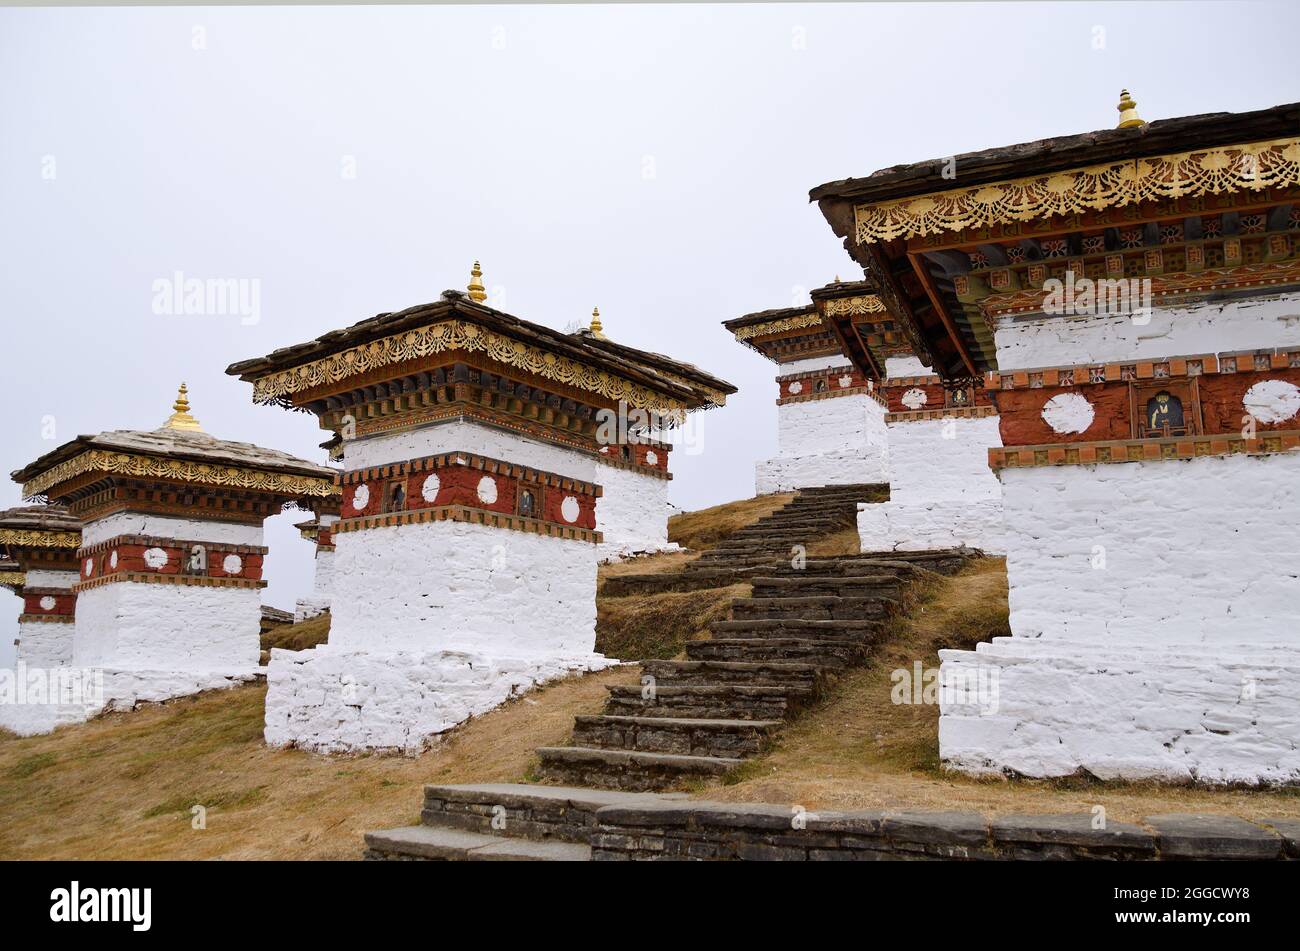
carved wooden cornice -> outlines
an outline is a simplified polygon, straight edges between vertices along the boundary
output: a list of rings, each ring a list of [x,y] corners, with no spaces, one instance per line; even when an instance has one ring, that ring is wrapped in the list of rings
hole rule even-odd
[[[865,244],[1038,219],[1049,216],[1089,212],[1140,202],[1245,191],[1259,192],[1269,188],[1300,185],[1300,137],[1188,151],[1171,155],[1116,161],[1094,166],[878,203],[854,206],[855,241]]]
[[[564,383],[665,416],[681,416],[689,409],[684,401],[565,356],[520,342],[468,321],[446,320],[359,345],[317,360],[259,377],[254,382],[254,402],[274,403],[298,393],[338,383],[368,371],[452,351],[478,351],[505,366],[515,367],[546,379]],[[656,369],[674,383],[699,390],[707,388]],[[725,404],[726,394],[716,389],[706,389],[709,399],[717,406]]]

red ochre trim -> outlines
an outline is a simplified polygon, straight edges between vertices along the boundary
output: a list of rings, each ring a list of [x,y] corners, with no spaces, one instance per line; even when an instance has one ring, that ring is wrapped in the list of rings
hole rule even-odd
[[[952,418],[968,419],[993,417],[998,415],[998,409],[991,405],[978,405],[974,406],[938,408],[934,409],[899,412],[890,412],[885,415],[886,424],[903,423],[916,421]]]
[[[1258,455],[1286,453],[1300,449],[1300,430],[1294,431],[1261,433],[1251,440],[1238,435],[1221,434],[1202,436],[1137,439],[1085,443],[1032,445],[989,449],[989,466],[994,470],[1039,466],[1078,465],[1183,459],[1239,454]]]
[[[267,547],[204,542],[199,540],[179,540],[136,535],[115,537],[80,549],[78,561],[80,578],[79,585],[85,585],[91,581],[108,580],[123,574],[136,574],[149,577],[181,577],[196,580],[207,579],[215,581],[261,581],[264,557],[268,551]],[[206,564],[203,575],[193,574],[183,570],[190,564],[196,546],[203,547]],[[153,569],[145,560],[144,553],[151,548],[161,548],[167,555],[167,561],[161,568]],[[224,559],[233,554],[241,559],[239,574],[228,574],[224,567]],[[117,567],[112,567],[112,555],[117,552]],[[94,562],[89,572],[85,564],[88,560]]]
[[[29,619],[34,618],[65,617],[70,620],[75,614],[76,596],[68,589],[28,588],[23,589],[23,609],[22,616]],[[47,596],[55,599],[55,606],[48,611],[40,607],[40,601]]]
[[[595,509],[601,486],[551,473],[464,453],[450,453],[391,465],[356,470],[343,475],[342,508],[347,517],[335,525],[335,532],[346,531],[345,523],[374,516],[417,512],[448,507],[489,513],[528,522],[549,521],[558,529],[583,529],[594,532],[596,525]],[[563,520],[561,508],[566,497],[573,497],[579,505],[579,514],[573,522]],[[479,498],[478,487],[485,478],[495,483],[496,495],[491,503]],[[404,498],[399,512],[384,512],[391,506],[394,482],[401,486]],[[437,475],[439,489],[432,499],[424,498],[424,485],[431,475]],[[359,510],[353,505],[357,490],[363,484],[369,493],[365,506]],[[534,517],[522,515],[524,490],[532,493]]]
[[[986,374],[986,387],[991,390],[1035,389],[1057,387],[1102,385],[1107,382],[1145,380],[1253,372],[1267,372],[1300,367],[1300,349],[1294,350],[1251,350],[1170,357],[1159,360],[1132,360],[1102,363],[1087,363],[1023,369],[1007,372],[991,371]]]
[[[997,390],[994,395],[1001,419],[1000,432],[1003,447],[1093,443],[1131,440],[1138,434],[1133,416],[1135,399],[1138,413],[1143,413],[1148,396],[1166,386],[1183,400],[1185,416],[1194,422],[1192,436],[1240,435],[1247,422],[1244,394],[1255,384],[1274,379],[1300,385],[1300,368],[1289,368],[1162,376],[1146,375],[1081,385],[1047,385]],[[1087,400],[1094,412],[1089,428],[1079,433],[1057,434],[1041,416],[1047,401],[1064,393],[1075,393]],[[1294,419],[1269,424],[1255,419],[1253,426],[1258,433],[1286,431],[1296,427]],[[1153,364],[1138,364],[1145,369]]]
[[[460,506],[441,506],[419,510],[380,514],[343,519],[336,526],[336,533],[342,533],[436,521],[453,521],[527,532],[559,538],[595,543],[603,542],[603,534],[593,530],[555,522],[499,513],[483,509]],[[582,511],[580,521],[586,518],[588,512]]]
[[[210,577],[202,576],[118,571],[114,573],[79,582],[73,588],[74,592],[78,593],[108,584],[122,582],[145,583],[159,583],[186,586],[236,588],[265,588],[269,582],[254,579],[230,577]]]

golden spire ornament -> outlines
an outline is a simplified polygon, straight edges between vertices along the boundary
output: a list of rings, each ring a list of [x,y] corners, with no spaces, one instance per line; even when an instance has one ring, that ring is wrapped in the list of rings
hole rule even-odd
[[[486,296],[485,288],[482,282],[482,273],[479,262],[476,259],[471,270],[471,279],[467,287],[468,293],[468,297],[473,301],[478,302],[482,302],[486,300]]]
[[[1137,115],[1136,102],[1132,99],[1128,90],[1124,88],[1121,92],[1120,101],[1116,108],[1121,113],[1117,128],[1127,128],[1138,127],[1148,124]]]
[[[166,421],[163,428],[187,431],[202,432],[202,428],[199,422],[189,412],[190,406],[187,396],[187,385],[181,382],[176,399],[173,405],[174,412]]]
[[[604,333],[599,312],[598,307],[594,307],[592,313],[592,317],[590,325],[590,331],[592,335],[600,339],[607,339]]]

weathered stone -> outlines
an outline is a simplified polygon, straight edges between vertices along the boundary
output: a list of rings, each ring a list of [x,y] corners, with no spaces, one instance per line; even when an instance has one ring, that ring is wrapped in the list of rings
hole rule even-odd
[[[1162,859],[1270,859],[1280,857],[1284,841],[1279,834],[1236,817],[1193,814],[1164,814],[1145,818],[1144,822],[1157,831],[1156,845]]]

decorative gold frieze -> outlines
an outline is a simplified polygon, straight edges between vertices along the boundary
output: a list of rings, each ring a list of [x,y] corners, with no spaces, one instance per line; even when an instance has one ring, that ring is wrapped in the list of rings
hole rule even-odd
[[[45,471],[22,486],[26,498],[40,495],[59,483],[90,472],[98,472],[146,478],[158,478],[190,483],[264,491],[296,496],[329,497],[337,492],[332,479],[321,478],[175,459],[91,449]]]
[[[17,571],[8,570],[4,571],[0,571],[0,587],[6,587],[16,589],[23,587],[26,582],[26,574],[22,571]]]
[[[661,416],[681,418],[688,409],[683,402],[636,383],[563,356],[509,338],[469,321],[448,320],[367,343],[299,366],[272,373],[254,381],[254,402],[272,403],[296,393],[336,383],[369,371],[449,351],[481,352],[498,363],[599,394],[613,400],[621,400],[633,407],[648,409]],[[725,393],[708,389],[708,397],[716,406],[725,404]],[[694,383],[684,384],[700,390],[706,389]]]
[[[876,294],[852,297],[826,300],[822,304],[825,314],[829,316],[852,316],[882,313],[888,313],[885,305]]]
[[[822,317],[817,313],[810,313],[796,316],[738,328],[734,332],[735,338],[740,341],[748,340],[758,336],[762,336],[811,327],[822,326]]]
[[[1084,168],[855,207],[857,243],[869,243],[1027,221],[1049,216],[1088,212],[1142,202],[1300,185],[1300,137],[1190,151],[1172,155],[1119,161]]]
[[[76,549],[80,547],[80,533],[73,532],[10,529],[0,529],[0,545],[5,545],[19,547]]]

